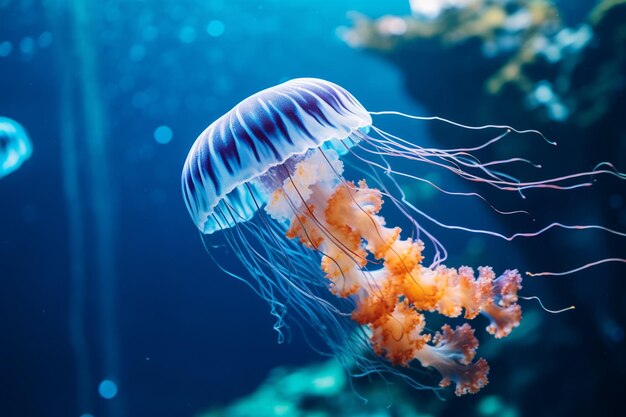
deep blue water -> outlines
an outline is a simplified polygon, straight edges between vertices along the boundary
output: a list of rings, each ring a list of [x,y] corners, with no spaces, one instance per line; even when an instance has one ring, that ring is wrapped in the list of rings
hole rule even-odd
[[[370,110],[392,109],[419,115],[425,108],[405,94],[402,77],[392,65],[371,54],[349,48],[336,35],[337,27],[350,24],[345,13],[354,9],[371,16],[408,12],[407,2],[400,0],[377,2],[364,0],[152,1],[0,1],[0,42],[10,42],[10,51],[0,58],[0,115],[16,119],[29,131],[35,153],[19,170],[0,181],[0,415],[5,416],[117,416],[190,416],[253,391],[273,367],[309,363],[319,359],[296,331],[288,344],[278,344],[266,303],[240,283],[224,275],[212,263],[185,208],[180,191],[180,171],[191,144],[206,126],[242,99],[259,90],[298,76],[326,78],[348,89]],[[383,121],[384,125],[433,145],[423,124]],[[468,203],[463,216],[479,224],[498,227],[489,210],[477,203]],[[523,248],[511,247],[489,261],[502,266],[524,260]],[[114,400],[104,400],[97,392],[98,383],[111,377],[120,389]],[[449,231],[440,232],[452,251],[463,246]],[[442,217],[454,216],[454,204],[435,208]],[[575,22],[584,12],[570,6],[564,13]],[[85,280],[77,284],[71,277],[82,268]],[[76,328],[85,344],[77,353]],[[504,374],[492,384],[507,383]]]

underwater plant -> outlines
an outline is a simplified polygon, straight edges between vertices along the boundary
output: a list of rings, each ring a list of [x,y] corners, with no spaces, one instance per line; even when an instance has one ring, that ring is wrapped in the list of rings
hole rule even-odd
[[[368,112],[352,94],[336,84],[315,78],[295,79],[250,96],[209,126],[193,144],[182,171],[182,191],[188,211],[205,240],[208,251],[225,272],[248,283],[270,306],[281,338],[287,312],[295,314],[315,329],[343,366],[359,369],[354,375],[390,372],[419,389],[434,389],[407,372],[418,362],[441,373],[440,387],[455,384],[455,395],[477,392],[488,383],[489,366],[484,358],[476,359],[478,340],[468,322],[453,328],[445,323],[439,331],[431,331],[425,321],[433,312],[441,316],[471,320],[484,315],[489,321],[486,331],[497,338],[506,337],[521,321],[521,308],[517,302],[523,278],[515,268],[497,274],[488,266],[451,268],[444,265],[448,255],[444,246],[415,219],[418,215],[445,227],[498,236],[508,241],[521,236],[536,236],[551,228],[600,229],[621,236],[625,234],[596,225],[574,226],[553,223],[536,232],[505,236],[495,232],[444,225],[408,201],[395,178],[426,182],[445,193],[481,196],[474,193],[454,193],[402,169],[395,160],[427,164],[451,172],[464,179],[515,193],[534,188],[571,189],[585,184],[570,184],[572,180],[604,173],[625,178],[608,163],[601,164],[593,171],[537,181],[521,181],[494,168],[523,160],[519,158],[482,162],[471,153],[497,142],[511,132],[542,134],[535,131],[519,131],[506,126],[469,127],[435,117],[425,118],[394,112]],[[446,150],[422,147],[372,125],[372,116],[395,115],[414,119],[439,120],[466,129],[500,128],[505,132],[480,146]],[[386,223],[381,211],[385,201],[411,226],[409,233]],[[223,247],[229,248],[244,265],[250,277],[241,276],[229,269],[228,258],[213,253]],[[606,258],[575,268],[570,273],[604,262],[626,262],[618,258]],[[424,250],[429,244],[434,254],[427,264]],[[357,183],[345,177],[349,171],[361,176]],[[328,297],[328,288],[337,298]],[[547,272],[532,275],[562,274]]]
[[[29,137],[25,129],[17,122],[9,118],[4,117],[0,117],[0,178],[6,176],[19,168],[32,154],[32,145]]]

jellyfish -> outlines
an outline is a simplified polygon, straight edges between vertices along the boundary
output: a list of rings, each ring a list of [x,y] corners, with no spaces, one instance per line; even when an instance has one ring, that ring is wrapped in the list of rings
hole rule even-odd
[[[10,118],[0,117],[0,178],[6,176],[19,168],[25,160],[26,160],[32,155],[32,145],[26,130],[18,123]]]
[[[536,182],[522,182],[491,167],[496,163],[482,163],[470,156],[473,149],[440,150],[424,148],[373,126],[372,115],[384,114],[367,111],[351,93],[336,84],[316,78],[294,79],[248,97],[210,125],[194,142],[182,171],[182,191],[186,206],[211,255],[226,247],[244,266],[245,274],[232,267],[228,256],[212,255],[218,267],[231,276],[246,282],[258,295],[268,301],[281,341],[285,329],[306,324],[313,327],[332,355],[358,376],[392,373],[419,389],[438,389],[454,384],[455,395],[477,392],[488,383],[489,366],[485,359],[476,357],[478,340],[469,322],[479,317],[486,317],[486,331],[496,338],[506,337],[519,325],[522,311],[517,299],[523,278],[515,268],[496,273],[490,266],[453,268],[445,265],[447,254],[445,247],[417,221],[418,214],[432,218],[406,199],[395,178],[401,176],[421,180],[395,167],[389,160],[397,158],[452,171],[467,180],[484,182],[500,189],[515,191],[536,187],[567,188],[559,183],[588,173]],[[384,203],[401,215],[409,231],[388,223],[381,212]],[[447,324],[433,332],[425,320],[436,315],[466,322],[454,327]],[[426,367],[440,373],[439,387],[421,382],[417,375]],[[606,172],[618,175],[610,166],[600,166],[590,174]],[[428,263],[425,258],[425,247],[430,244],[434,254]],[[489,146],[513,129],[504,126],[505,133],[482,146]]]

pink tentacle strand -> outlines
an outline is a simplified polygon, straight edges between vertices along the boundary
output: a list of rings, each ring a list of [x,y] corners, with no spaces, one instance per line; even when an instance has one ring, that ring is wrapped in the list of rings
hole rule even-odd
[[[617,262],[622,263],[626,263],[626,259],[620,258],[607,258],[588,263],[579,267],[567,271],[559,272],[540,272],[538,273],[526,272],[527,276],[535,277],[544,276],[561,276],[570,275],[595,266],[607,263]]]

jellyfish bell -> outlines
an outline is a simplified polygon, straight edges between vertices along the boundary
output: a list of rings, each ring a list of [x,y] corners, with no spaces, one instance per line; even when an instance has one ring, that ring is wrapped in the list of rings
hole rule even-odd
[[[344,140],[360,129],[367,129],[372,123],[370,115],[356,99],[344,89],[332,83],[316,79],[296,79],[255,94],[244,100],[209,126],[195,142],[185,162],[182,179],[183,192],[188,209],[197,227],[206,234],[232,226],[238,221],[250,219],[257,210],[257,205],[266,204],[266,195],[258,190],[259,183],[267,183],[263,176],[269,172],[272,176],[281,174],[273,168],[285,163],[293,165],[295,160],[302,157],[308,150],[317,148],[333,150],[341,155],[347,152]],[[215,212],[228,213],[231,208],[234,212],[236,219],[231,216],[218,217]]]
[[[610,168],[537,182],[522,182],[490,167],[516,160],[480,162],[470,152],[495,143],[514,129],[504,126],[505,133],[479,147],[447,150],[424,148],[372,126],[372,115],[385,114],[368,112],[346,89],[327,81],[309,78],[288,81],[247,98],[208,127],[194,143],[183,167],[182,191],[190,215],[204,237],[220,237],[248,271],[245,277],[227,268],[224,257],[214,258],[228,274],[244,280],[270,304],[279,332],[287,325],[287,312],[314,328],[337,359],[360,375],[376,372],[392,372],[417,388],[427,388],[409,373],[419,365],[439,371],[441,388],[454,383],[456,395],[476,392],[486,385],[489,368],[485,359],[475,357],[478,341],[468,323],[434,332],[427,327],[425,312],[473,320],[480,316],[487,318],[486,331],[497,338],[507,337],[521,321],[521,308],[517,302],[522,278],[514,268],[497,275],[491,267],[446,267],[446,248],[416,220],[418,216],[445,226],[406,200],[394,177],[425,181],[393,165],[395,157],[450,171],[470,181],[479,181],[503,190],[520,192],[528,188],[569,188],[558,184],[563,181],[605,172],[620,175]],[[388,224],[381,211],[385,201],[413,227],[407,232]],[[345,164],[351,164],[361,176],[356,182],[346,178]],[[435,252],[431,263],[425,263],[425,245],[430,244]],[[468,231],[512,239],[494,232],[461,228]],[[556,223],[548,227],[570,227]],[[442,192],[446,189],[431,183]]]
[[[0,178],[9,174],[18,169],[22,164],[26,160],[32,155],[32,147],[30,139],[25,129],[17,122],[9,118],[4,117],[0,117]]]

